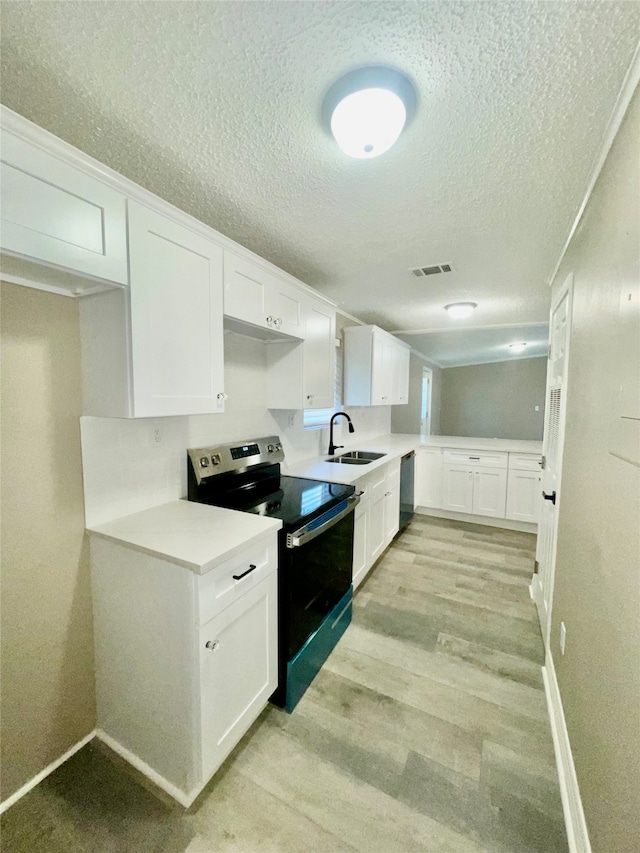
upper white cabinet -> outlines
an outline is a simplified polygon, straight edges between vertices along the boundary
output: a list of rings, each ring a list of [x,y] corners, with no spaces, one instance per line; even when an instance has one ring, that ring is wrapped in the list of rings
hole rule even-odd
[[[333,407],[335,394],[335,342],[336,312],[332,304],[323,301],[301,291],[299,295],[302,314],[304,341],[272,341],[267,343],[267,404],[270,409],[308,409]]]
[[[83,352],[83,389],[85,414],[118,417],[146,417],[220,412],[224,410],[224,392],[222,278],[223,251],[219,246],[171,219],[135,202],[129,201],[130,288],[124,292],[107,292],[90,296],[81,302],[81,336]]]
[[[355,326],[344,329],[345,355],[344,380],[345,388],[345,405],[365,406],[406,404],[408,400],[409,367],[410,349],[408,345],[376,326]]]
[[[77,294],[96,289],[95,280],[127,285],[126,200],[124,195],[101,181],[8,129],[13,123],[13,114],[3,110],[1,158],[2,214],[1,249],[5,255],[15,256],[3,262],[3,275],[11,281]],[[28,129],[34,126],[22,119],[20,126]],[[56,138],[37,129],[43,136],[57,142]]]
[[[224,251],[224,311],[225,315],[249,325],[298,338],[304,338],[304,317],[302,303],[303,292],[294,286],[272,274],[257,264],[229,250]]]

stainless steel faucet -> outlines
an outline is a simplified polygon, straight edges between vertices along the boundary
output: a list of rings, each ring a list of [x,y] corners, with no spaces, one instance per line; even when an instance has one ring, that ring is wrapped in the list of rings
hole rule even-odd
[[[355,429],[349,416],[346,412],[341,411],[333,414],[330,421],[330,440],[328,452],[329,455],[333,455],[338,448],[342,448],[342,445],[335,445],[333,439],[333,434],[334,420],[340,416],[344,416],[347,420],[349,433],[354,433]]]

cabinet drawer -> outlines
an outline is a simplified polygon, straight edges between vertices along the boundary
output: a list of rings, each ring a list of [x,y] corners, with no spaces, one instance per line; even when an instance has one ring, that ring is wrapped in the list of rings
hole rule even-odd
[[[525,454],[509,453],[509,470],[534,471],[541,471],[541,455],[535,454]]]
[[[443,458],[444,462],[449,464],[464,465],[468,464],[475,466],[503,468],[507,468],[508,464],[508,453],[497,451],[493,452],[489,451],[457,450],[458,449],[444,449],[443,454]]]
[[[398,459],[390,463],[389,462],[385,468],[385,480],[387,489],[399,486],[400,476],[400,460]]]
[[[354,485],[356,490],[356,494],[360,493],[360,501],[356,510],[365,506],[369,503],[371,496],[373,477],[371,476],[367,476],[358,479]]]
[[[214,616],[255,586],[277,568],[277,539],[274,534],[270,539],[259,542],[199,578],[198,591],[198,602],[199,624],[203,625]]]
[[[370,501],[375,502],[383,497],[386,490],[386,472],[384,466],[371,475],[369,493],[370,491]]]

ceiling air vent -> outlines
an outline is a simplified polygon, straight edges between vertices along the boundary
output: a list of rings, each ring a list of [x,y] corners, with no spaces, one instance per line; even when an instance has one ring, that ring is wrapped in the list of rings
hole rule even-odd
[[[410,271],[414,276],[419,277],[451,272],[452,268],[452,264],[441,264],[439,265],[435,265],[413,268]]]

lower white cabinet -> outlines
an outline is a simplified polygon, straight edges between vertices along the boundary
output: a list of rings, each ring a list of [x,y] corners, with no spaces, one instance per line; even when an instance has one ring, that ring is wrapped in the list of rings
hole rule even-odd
[[[360,502],[356,508],[354,534],[353,585],[355,589],[361,584],[369,571],[399,530],[400,497],[399,493],[400,475],[400,460],[395,459],[358,479],[356,489],[360,494]]]
[[[438,447],[421,447],[416,451],[415,466],[415,493],[414,502],[416,506],[440,508],[442,499],[442,449]]]
[[[540,515],[542,500],[542,457],[538,454],[509,453],[509,464],[506,515],[508,519],[538,524]]]
[[[276,574],[273,573],[203,626],[199,633],[201,726],[202,730],[202,778],[210,778],[264,707],[277,684],[277,661],[273,630],[277,617],[277,597]]]
[[[185,806],[192,802],[263,709],[277,685],[277,533],[264,534],[233,557],[200,576],[185,567],[103,538],[91,536],[92,587],[94,610],[98,736]]]
[[[443,453],[442,499],[441,509],[461,513],[482,515],[497,518],[505,518],[508,454],[504,452],[480,452],[445,449]]]

